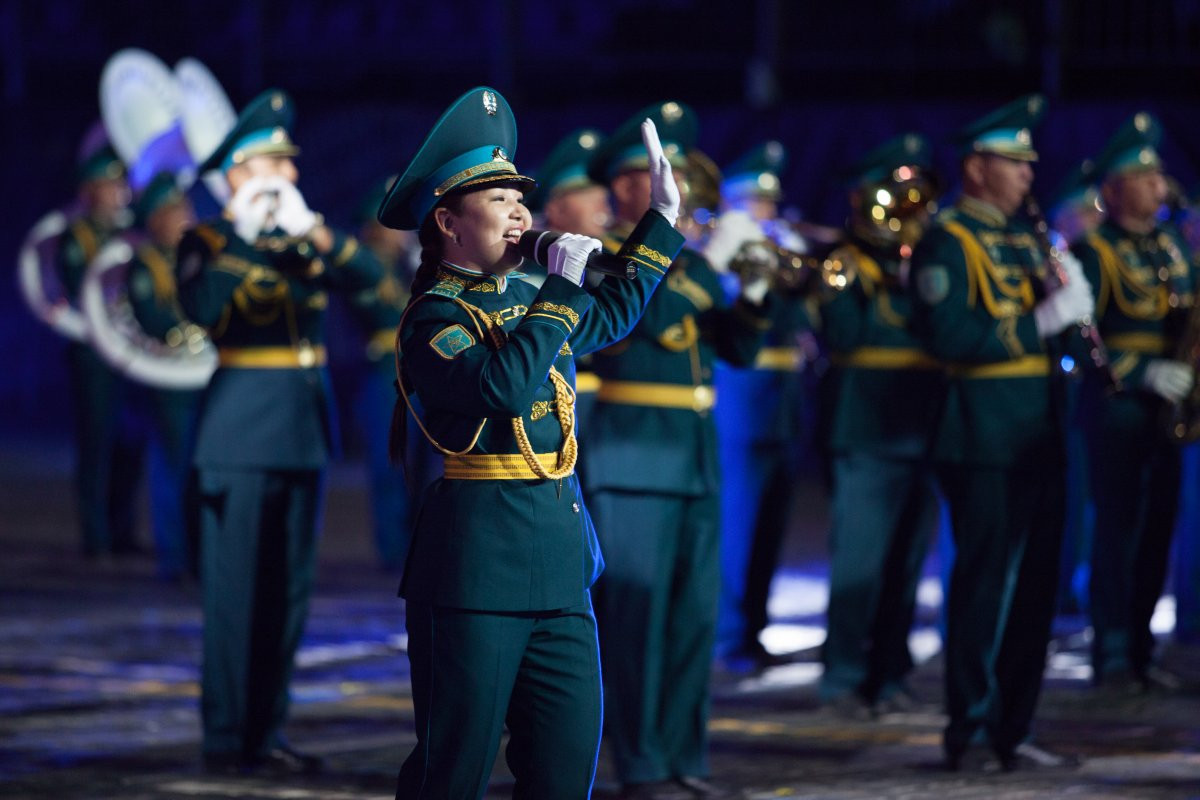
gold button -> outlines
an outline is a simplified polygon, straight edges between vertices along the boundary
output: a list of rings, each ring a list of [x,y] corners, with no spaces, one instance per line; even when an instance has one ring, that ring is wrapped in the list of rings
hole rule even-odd
[[[305,368],[312,367],[316,361],[316,355],[315,350],[307,340],[301,340],[298,346],[298,362],[300,366]]]

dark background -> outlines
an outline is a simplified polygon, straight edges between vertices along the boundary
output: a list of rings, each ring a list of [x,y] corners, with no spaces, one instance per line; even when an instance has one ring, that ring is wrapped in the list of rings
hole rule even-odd
[[[1040,90],[1050,98],[1049,113],[1034,142],[1042,154],[1035,190],[1045,201],[1071,166],[1098,151],[1115,127],[1140,108],[1159,114],[1167,133],[1163,148],[1169,171],[1191,188],[1200,174],[1200,0],[1010,0],[911,0],[899,3],[664,0],[502,0],[416,3],[393,0],[207,0],[99,2],[92,0],[0,0],[0,173],[6,201],[0,229],[6,289],[0,292],[0,438],[66,436],[69,426],[61,340],[32,319],[15,290],[15,257],[23,235],[42,214],[72,198],[74,156],[82,133],[98,116],[97,86],[105,60],[123,46],[146,48],[170,64],[189,55],[208,65],[238,108],[263,89],[278,85],[295,97],[302,187],[309,204],[336,224],[349,226],[368,186],[403,167],[441,110],[471,86],[489,84],[508,97],[521,128],[516,163],[530,171],[562,134],[585,123],[610,130],[645,104],[667,99],[685,100],[700,113],[700,146],[722,166],[766,138],[779,138],[790,151],[784,182],[788,203],[816,222],[840,224],[845,208],[838,173],[851,159],[889,136],[911,128],[932,137],[941,169],[953,181],[956,160],[949,142],[957,127],[1022,94]],[[334,375],[352,372],[359,348],[353,336],[333,330]]]

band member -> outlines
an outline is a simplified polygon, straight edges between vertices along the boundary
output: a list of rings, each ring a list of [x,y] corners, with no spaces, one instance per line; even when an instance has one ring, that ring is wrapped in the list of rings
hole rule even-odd
[[[416,508],[409,491],[420,489],[432,476],[426,479],[425,458],[412,458],[407,474],[389,460],[388,432],[396,395],[393,344],[401,315],[408,302],[417,242],[412,232],[395,230],[381,225],[374,216],[395,175],[376,185],[360,207],[358,236],[361,243],[373,253],[382,266],[382,277],[376,285],[350,295],[347,299],[348,310],[366,339],[365,354],[367,366],[357,397],[355,420],[361,428],[365,444],[370,487],[372,529],[378,563],[387,572],[401,573],[409,546]]]
[[[1181,451],[1160,421],[1164,406],[1184,400],[1195,382],[1195,365],[1172,358],[1192,301],[1196,278],[1190,250],[1176,230],[1159,223],[1157,216],[1167,191],[1158,149],[1162,128],[1152,115],[1140,111],[1114,134],[1097,162],[1106,216],[1100,227],[1073,247],[1097,293],[1096,318],[1122,391],[1113,392],[1094,379],[1085,384],[1083,415],[1096,513],[1092,548],[1089,606],[1093,632],[1092,658],[1095,684],[1121,691],[1179,687],[1177,678],[1156,666],[1150,620],[1163,589],[1177,510],[1181,476]]]
[[[136,249],[127,274],[129,301],[142,331],[173,346],[201,346],[205,340],[203,330],[186,318],[179,304],[175,276],[177,248],[186,230],[196,224],[192,204],[171,173],[158,173],[135,199],[136,224],[148,237]],[[200,392],[194,389],[147,388],[155,424],[156,439],[149,470],[156,557],[160,576],[171,581],[197,571],[196,557],[194,492],[189,491],[192,449]]]
[[[950,380],[935,427],[933,455],[948,504],[956,552],[948,593],[945,671],[948,724],[943,735],[947,767],[960,769],[975,734],[985,735],[1004,769],[1013,769],[1034,752],[1026,742],[1039,693],[1053,614],[1063,518],[1064,468],[1061,397],[1054,369],[1057,337],[1093,311],[1090,289],[1073,257],[1064,256],[1067,284],[1037,299],[1049,268],[1032,230],[1015,218],[1031,187],[1035,155],[1030,132],[1044,111],[1043,98],[1030,95],[966,127],[961,134],[963,196],[955,206],[941,213],[913,255],[913,328],[929,354],[949,365]]]
[[[496,90],[479,87],[462,96],[442,115],[379,209],[378,219],[390,227],[419,231],[421,262],[396,343],[403,412],[416,417],[423,435],[444,455],[444,474],[426,489],[403,582],[418,743],[399,771],[397,798],[482,798],[505,725],[511,735],[506,758],[515,779],[514,797],[581,798],[589,796],[597,762],[602,716],[599,650],[589,590],[603,563],[574,469],[579,453],[574,422],[573,355],[611,344],[632,329],[683,240],[671,227],[678,213],[678,195],[652,123],[642,126],[645,147],[655,154],[649,185],[655,199],[622,252],[642,267],[636,279],[606,278],[593,290],[584,289],[586,257],[602,245],[590,237],[566,233],[549,247],[546,279],[540,288],[513,277],[522,260],[517,243],[532,222],[521,196],[533,183],[512,164],[517,132],[511,108]]]
[[[907,293],[908,257],[927,226],[935,206],[937,184],[931,172],[931,150],[923,137],[909,132],[880,145],[851,166],[850,217],[845,244],[828,257],[843,263],[850,285],[822,293],[821,328],[833,365],[824,378],[832,472],[829,597],[820,694],[822,702],[853,716],[912,706],[905,680],[913,665],[908,646],[922,564],[930,534],[937,522],[937,505],[927,447],[943,383],[939,363],[923,351],[910,329],[911,301]]]
[[[88,343],[71,341],[67,351],[76,441],[76,484],[78,511],[82,530],[82,552],[86,558],[142,552],[135,535],[135,496],[142,465],[142,442],[130,415],[131,386]],[[77,167],[81,212],[60,239],[57,255],[58,274],[67,299],[76,306],[86,267],[108,240],[128,227],[132,215],[129,210],[130,193],[123,164],[98,125],[84,141]]]
[[[527,197],[527,204],[533,214],[542,213],[547,229],[580,234],[598,238],[603,236],[613,217],[606,187],[591,180],[587,174],[586,164],[604,138],[598,130],[585,128],[573,132],[560,140],[537,172],[538,186]],[[591,368],[591,355],[576,357],[576,422],[581,441],[586,439],[599,380]],[[594,282],[604,276],[594,275],[589,279]]]
[[[186,316],[206,328],[219,352],[219,365],[205,392],[195,453],[200,495],[204,618],[202,688],[203,748],[206,766],[215,770],[268,768],[311,771],[320,767],[319,759],[293,751],[281,734],[289,706],[288,686],[305,621],[314,571],[324,469],[334,445],[332,404],[323,331],[328,290],[360,290],[379,282],[379,263],[353,238],[335,234],[307,205],[295,184],[298,174],[293,158],[298,152],[291,139],[292,103],[285,93],[270,89],[251,102],[199,171],[221,170],[232,193],[222,215],[187,232],[179,251],[179,299]]]
[[[667,273],[663,287],[651,300],[643,318],[628,337],[594,356],[594,367],[601,380],[583,473],[607,567],[599,585],[598,615],[607,688],[607,724],[618,778],[628,797],[670,796],[681,789],[715,796],[721,789],[708,782],[707,733],[710,671],[714,641],[719,581],[719,478],[713,410],[713,362],[718,356],[742,366],[752,364],[770,322],[767,276],[749,273],[737,301],[727,303],[718,276],[699,253],[685,249],[678,258],[654,259]],[[597,151],[589,163],[589,176],[610,186],[617,224],[604,240],[610,250],[633,247],[634,226],[654,201],[654,179],[637,132],[640,121],[648,116],[663,133],[665,153],[680,167],[697,134],[694,113],[681,103],[668,102],[646,108],[619,128]]]
[[[782,291],[775,299],[772,327],[750,370],[717,363],[715,383],[721,401],[715,412],[721,463],[721,583],[715,656],[721,669],[734,674],[752,673],[782,660],[767,651],[758,638],[768,621],[767,606],[771,581],[777,566],[800,469],[806,413],[811,413],[803,373],[805,361],[799,338],[810,330],[803,293]],[[721,213],[705,253],[713,268],[722,273],[727,290],[738,291],[739,278],[729,268],[752,268],[747,249],[758,246],[769,259],[778,248],[803,253],[806,244],[780,219],[778,203],[782,196],[780,176],[787,156],[781,143],[770,140],[746,153],[727,168],[719,185]]]

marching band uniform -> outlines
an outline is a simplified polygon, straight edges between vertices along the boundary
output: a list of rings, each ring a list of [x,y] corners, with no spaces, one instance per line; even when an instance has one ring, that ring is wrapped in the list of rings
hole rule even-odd
[[[964,128],[964,194],[956,206],[941,213],[913,255],[913,328],[930,354],[948,364],[950,379],[936,426],[933,453],[940,483],[948,501],[956,551],[948,596],[945,665],[948,723],[943,737],[948,768],[958,769],[975,735],[986,735],[1003,768],[1017,767],[1037,702],[1053,613],[1063,518],[1064,470],[1061,394],[1053,367],[1057,362],[1052,339],[1091,311],[1090,291],[1082,276],[1038,302],[1034,287],[1047,275],[1047,265],[1032,230],[1012,217],[1032,183],[1030,130],[1044,110],[1041,97],[1030,95]]]
[[[179,251],[179,300],[188,318],[205,327],[219,352],[219,365],[205,392],[196,445],[201,512],[204,649],[202,704],[206,764],[217,769],[269,766],[313,770],[319,763],[288,748],[280,732],[288,714],[288,686],[305,620],[314,570],[324,468],[335,445],[333,402],[326,365],[323,328],[328,290],[356,290],[375,284],[380,274],[376,260],[352,238],[329,233],[333,246],[319,250],[314,236],[324,229],[287,178],[266,189],[250,193],[248,211],[236,189],[224,217],[205,222],[186,234]],[[291,167],[290,157],[298,152],[291,140],[292,105],[286,94],[272,89],[251,102],[200,171],[218,168],[231,177],[240,166],[250,173],[261,164]]]
[[[1187,394],[1195,378],[1194,365],[1172,360],[1181,322],[1192,302],[1196,277],[1189,248],[1177,231],[1154,218],[1166,192],[1157,148],[1162,129],[1152,116],[1142,111],[1113,135],[1096,165],[1103,182],[1108,216],[1097,230],[1076,242],[1074,249],[1097,293],[1096,320],[1109,352],[1112,371],[1124,389],[1108,392],[1099,380],[1089,380],[1084,386],[1083,415],[1096,512],[1092,550],[1089,608],[1094,633],[1092,655],[1095,683],[1118,688],[1143,688],[1158,684],[1163,673],[1154,666],[1154,639],[1149,623],[1165,582],[1181,481],[1181,449],[1168,439],[1160,420],[1165,405]],[[1146,196],[1129,199],[1125,182],[1136,182],[1131,191]],[[1124,225],[1144,222],[1144,229],[1132,230]]]
[[[160,576],[170,580],[196,571],[196,509],[194,492],[189,490],[194,433],[201,392],[191,389],[147,388],[157,436],[149,471],[155,550]],[[151,235],[136,248],[127,273],[128,295],[134,316],[145,333],[174,346],[186,343],[201,345],[204,331],[186,318],[179,304],[175,275],[177,243]],[[152,215],[170,212],[172,208],[186,204],[187,219],[194,221],[187,198],[177,187],[174,174],[160,173],[151,180],[135,200],[138,223],[145,230]]]
[[[136,539],[134,501],[142,463],[141,443],[126,415],[133,392],[125,378],[107,364],[87,342],[69,342],[67,350],[77,450],[76,491],[83,538],[82,549],[86,557],[140,552]],[[123,212],[119,209],[105,210],[101,215],[86,207],[84,214],[74,219],[60,240],[57,255],[58,273],[68,300],[75,305],[87,266],[108,240],[122,230]],[[102,146],[84,154],[78,167],[82,195],[128,193],[124,166],[107,140]]]
[[[825,377],[825,399],[830,417],[828,448],[832,455],[832,475],[829,600],[820,692],[822,701],[846,710],[874,709],[879,702],[904,703],[906,677],[913,667],[907,641],[915,609],[915,596],[930,531],[936,525],[937,507],[927,449],[942,388],[940,364],[923,351],[910,329],[911,301],[907,293],[907,268],[899,239],[877,233],[871,212],[888,210],[878,199],[877,185],[892,180],[899,169],[913,175],[931,168],[929,144],[917,134],[904,134],[863,156],[851,169],[856,207],[845,243],[828,257],[846,263],[856,280],[842,290],[823,292],[821,312],[823,334],[833,365]],[[927,220],[927,211],[921,207],[915,214]]]
[[[686,249],[676,258],[655,259],[655,267],[667,270],[664,286],[652,299],[641,321],[628,337],[594,356],[593,365],[601,380],[583,471],[607,568],[600,582],[597,608],[607,686],[607,717],[617,774],[630,796],[652,796],[661,783],[703,784],[708,774],[707,750],[708,684],[714,642],[719,580],[719,468],[714,420],[713,364],[717,356],[744,366],[752,363],[771,320],[764,279],[756,301],[744,296],[729,305],[716,273],[700,254]],[[692,110],[671,102],[647,108],[629,120],[599,148],[589,163],[589,175],[615,189],[615,182],[646,168],[646,153],[637,139],[637,123],[649,116],[664,134],[665,150],[680,166],[697,133]],[[631,229],[636,209],[622,207],[618,196],[618,224],[604,241],[610,251],[634,246]]]
[[[604,564],[574,469],[578,452],[573,417],[574,356],[611,344],[632,328],[683,240],[659,211],[647,211],[622,252],[642,267],[635,280],[604,279],[593,291],[551,264],[542,286],[437,260],[451,234],[437,227],[448,216],[460,221],[471,239],[470,217],[452,210],[455,197],[465,203],[492,187],[522,190],[532,182],[512,165],[517,130],[510,108],[496,91],[480,87],[459,98],[441,117],[379,210],[379,220],[390,227],[421,230],[423,261],[396,343],[405,403],[444,455],[444,474],[425,490],[403,582],[418,743],[400,770],[397,798],[483,797],[505,724],[512,735],[506,752],[518,797],[588,797],[598,758],[602,697],[595,621],[589,590]],[[530,223],[524,207],[514,206],[511,224],[524,230]],[[596,241],[578,236],[567,248]]]

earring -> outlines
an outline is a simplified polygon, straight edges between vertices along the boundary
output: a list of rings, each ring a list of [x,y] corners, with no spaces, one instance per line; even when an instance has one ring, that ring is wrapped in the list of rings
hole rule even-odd
[[[452,235],[452,239],[455,244],[458,245],[460,244],[460,239],[459,235],[456,233]]]

